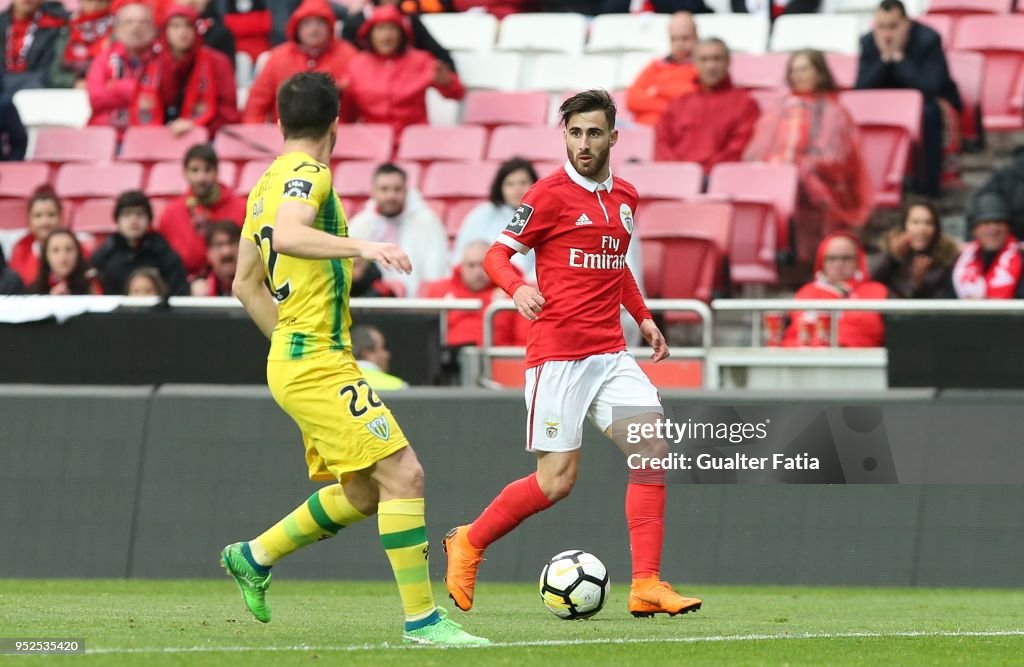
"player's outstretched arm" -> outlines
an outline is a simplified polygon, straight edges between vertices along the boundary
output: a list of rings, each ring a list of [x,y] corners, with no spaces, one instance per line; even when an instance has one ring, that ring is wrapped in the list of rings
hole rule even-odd
[[[243,305],[249,315],[264,335],[269,339],[277,323],[278,316],[276,304],[265,285],[265,270],[258,249],[252,241],[243,238],[239,245],[236,273],[233,283],[233,292]]]
[[[313,228],[317,210],[306,203],[287,201],[279,204],[272,243],[276,252],[296,258],[317,260],[361,257],[369,261],[374,261],[383,267],[410,274],[412,267],[408,256],[396,245],[335,236]]]

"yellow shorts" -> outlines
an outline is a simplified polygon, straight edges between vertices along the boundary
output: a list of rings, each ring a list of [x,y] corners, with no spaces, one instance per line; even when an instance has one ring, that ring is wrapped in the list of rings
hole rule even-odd
[[[350,352],[326,352],[308,359],[294,360],[268,360],[267,365],[268,386],[276,402],[297,424],[302,432],[310,479],[314,481],[340,480],[348,473],[365,469],[408,445],[408,441],[390,411],[371,389]]]

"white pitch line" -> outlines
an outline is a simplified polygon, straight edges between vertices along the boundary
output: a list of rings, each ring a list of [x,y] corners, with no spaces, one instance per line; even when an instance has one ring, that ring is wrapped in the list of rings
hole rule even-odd
[[[182,647],[137,648],[133,647],[86,649],[86,654],[161,654],[239,652],[354,652],[380,650],[410,650],[467,648],[471,649],[615,645],[674,643],[682,644],[701,643],[800,640],[817,639],[861,639],[953,637],[1009,637],[1024,636],[1024,629],[996,631],[927,631],[819,633],[725,635],[655,638],[622,638],[563,640],[546,640],[515,642],[497,642],[483,646],[427,646],[412,644],[370,644],[339,646],[315,646],[307,645],[285,646],[204,646]]]

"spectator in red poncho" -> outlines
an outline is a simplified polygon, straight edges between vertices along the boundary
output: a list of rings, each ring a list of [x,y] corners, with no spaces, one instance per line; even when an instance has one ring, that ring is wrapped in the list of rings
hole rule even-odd
[[[44,2],[40,0],[13,0],[9,7],[0,14],[0,48],[4,56],[3,70],[5,85],[4,96],[8,98],[21,89],[48,87],[48,78],[57,54],[55,46],[68,15],[61,2]]]
[[[151,5],[130,0],[124,2],[115,2],[113,7],[115,18],[112,43],[94,58],[87,73],[86,84],[92,110],[90,125],[113,126],[121,132],[128,127],[130,107],[142,72],[154,55],[154,42],[157,36]]]
[[[186,153],[183,161],[184,175],[188,188],[184,194],[169,202],[161,214],[157,229],[179,256],[189,276],[196,276],[204,272],[208,266],[206,234],[212,221],[229,220],[241,229],[246,211],[246,199],[218,181],[218,158],[212,147],[206,144],[199,144],[191,147]]]
[[[243,116],[243,123],[254,123],[277,122],[276,95],[280,84],[293,75],[305,71],[325,72],[340,83],[350,61],[357,54],[357,49],[348,43],[334,37],[334,14],[326,0],[304,0],[289,20],[287,30],[289,41],[274,48],[264,67],[253,83]]]
[[[25,285],[31,285],[36,279],[39,266],[41,246],[50,233],[64,227],[61,201],[49,186],[40,186],[27,201],[28,219],[28,233],[14,245],[9,263],[9,267],[18,274]]]
[[[113,30],[114,20],[110,0],[80,0],[78,9],[73,13],[55,45],[56,56],[50,76],[50,86],[60,88],[84,87],[85,78],[92,61],[108,44],[108,40]]]
[[[483,307],[477,311],[452,311],[448,314],[447,345],[453,347],[468,345],[482,346],[484,311],[495,297],[504,298],[504,294],[490,279],[483,267],[483,259],[491,244],[484,241],[471,241],[464,248],[460,262],[450,277],[444,280],[424,284],[421,288],[421,296],[428,298],[474,298],[483,300]],[[493,344],[497,346],[525,346],[530,321],[519,316],[515,310],[495,314],[493,322]]]
[[[815,279],[798,290],[794,299],[888,299],[888,290],[883,284],[870,280],[865,253],[856,237],[844,232],[838,232],[825,238],[819,247],[815,264]],[[884,343],[884,324],[881,316],[877,312],[845,311],[834,313],[838,318],[838,343],[840,347],[881,347]],[[790,323],[781,342],[785,346],[829,346],[832,315],[826,312],[797,311],[790,313]]]
[[[627,92],[626,105],[637,123],[655,126],[670,103],[681,95],[691,92],[696,86],[697,72],[691,58],[697,35],[697,29],[692,15],[687,12],[679,12],[673,15],[669,23],[669,33],[671,48],[669,55],[652,61],[639,75]]]
[[[239,121],[233,66],[224,54],[204,45],[197,31],[198,16],[193,8],[177,4],[166,11],[159,52],[144,68],[131,104],[129,118],[132,125],[167,125],[174,135],[179,136],[198,126],[206,127],[213,133],[222,126]]]
[[[359,39],[367,44],[367,50],[358,53],[350,62],[342,87],[341,114],[343,122],[386,123],[394,129],[396,146],[402,131],[409,125],[427,123],[426,90],[433,86],[445,97],[458,100],[465,96],[465,90],[457,75],[446,65],[427,52],[411,47],[412,31],[408,20],[395,6],[380,6],[359,29]]]
[[[786,79],[791,92],[765,110],[755,126],[754,134],[744,154],[744,160],[764,162],[787,162],[797,165],[799,172],[799,198],[794,217],[794,228],[797,257],[807,271],[824,236],[843,229],[858,228],[866,223],[872,207],[870,178],[861,153],[860,138],[856,124],[838,100],[838,89],[821,51],[805,50],[794,53],[789,60]]]
[[[440,61],[446,64],[454,71],[456,67],[451,53],[433,37],[421,18],[422,14],[450,11],[451,7],[447,1],[431,0],[362,0],[362,5],[350,6],[348,16],[343,18],[342,38],[362,49],[366,48],[366,42],[357,37],[364,23],[369,20],[378,7],[390,5],[399,9],[408,22],[412,32],[410,46],[428,52]],[[454,11],[464,11],[458,8]]]
[[[995,193],[984,193],[977,201],[971,222],[974,240],[965,245],[953,269],[952,284],[957,297],[961,299],[1024,299],[1024,260],[1019,242],[1012,234],[1008,208],[1002,197]]]
[[[715,164],[740,160],[752,133],[759,114],[757,104],[746,90],[734,87],[729,76],[729,49],[721,39],[711,38],[699,41],[695,54],[697,72],[696,89],[673,100],[667,107],[656,128],[655,158],[660,161],[683,161],[700,163],[706,174]]]

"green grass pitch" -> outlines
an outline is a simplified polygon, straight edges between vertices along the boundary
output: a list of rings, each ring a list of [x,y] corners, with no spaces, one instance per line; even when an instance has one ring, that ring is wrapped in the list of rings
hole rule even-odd
[[[269,593],[275,619],[265,626],[251,620],[232,581],[226,578],[200,581],[0,580],[0,637],[85,638],[87,656],[0,656],[0,665],[199,665],[203,666],[306,665],[494,665],[613,666],[697,664],[733,665],[1020,664],[1024,658],[1024,592],[999,590],[682,586],[681,590],[704,598],[704,610],[683,616],[634,619],[626,613],[626,587],[613,583],[609,604],[594,620],[563,622],[544,610],[534,585],[485,583],[478,587],[477,608],[466,615],[446,605],[467,630],[489,637],[498,645],[484,648],[444,649],[402,646],[400,639],[400,609],[394,584],[384,582],[320,582],[275,581]]]

